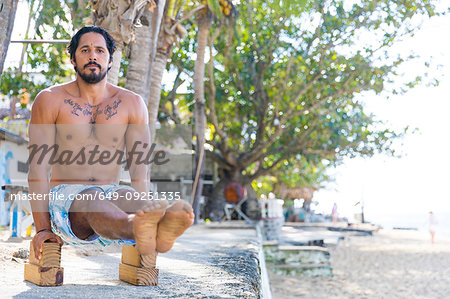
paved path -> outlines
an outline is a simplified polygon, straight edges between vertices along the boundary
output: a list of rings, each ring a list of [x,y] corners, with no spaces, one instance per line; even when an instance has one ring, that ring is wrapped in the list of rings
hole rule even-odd
[[[135,297],[158,298],[258,298],[262,296],[258,254],[259,244],[255,229],[224,229],[220,228],[210,229],[203,225],[199,225],[190,228],[177,242],[171,251],[158,257],[157,266],[160,270],[159,285],[155,287],[149,286],[134,286],[118,280],[118,269],[121,255],[119,246],[100,249],[91,246],[78,248],[67,246],[63,246],[62,263],[64,270],[64,285],[60,287],[39,287],[23,280],[23,260],[11,261],[12,252],[20,248],[28,247],[29,239],[20,243],[0,242],[0,297],[34,298],[38,297],[53,298],[85,298],[89,297],[98,298]]]

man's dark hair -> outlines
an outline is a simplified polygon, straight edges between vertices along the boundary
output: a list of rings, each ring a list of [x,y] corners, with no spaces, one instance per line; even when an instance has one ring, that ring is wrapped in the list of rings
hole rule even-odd
[[[90,32],[94,32],[100,34],[104,37],[110,56],[110,60],[112,60],[113,54],[116,48],[115,45],[113,38],[110,35],[106,30],[100,27],[96,26],[86,26],[82,28],[72,37],[72,38],[67,48],[68,51],[70,55],[70,59],[74,59],[75,61],[75,53],[77,48],[79,44],[79,41],[82,35],[83,35]]]

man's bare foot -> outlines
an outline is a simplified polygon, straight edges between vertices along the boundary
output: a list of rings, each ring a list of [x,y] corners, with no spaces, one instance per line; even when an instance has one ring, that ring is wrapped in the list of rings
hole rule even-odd
[[[169,204],[165,201],[152,201],[140,210],[136,212],[133,222],[133,226],[134,236],[136,243],[136,248],[138,252],[142,255],[148,255],[154,253],[156,248],[156,237],[157,233],[158,223],[164,215],[166,209]]]
[[[156,251],[163,253],[169,251],[172,247],[176,239],[183,234],[185,230],[191,226],[194,220],[194,216],[192,208],[186,201],[182,200],[176,202],[166,209],[165,215],[159,223],[158,227],[156,245]]]

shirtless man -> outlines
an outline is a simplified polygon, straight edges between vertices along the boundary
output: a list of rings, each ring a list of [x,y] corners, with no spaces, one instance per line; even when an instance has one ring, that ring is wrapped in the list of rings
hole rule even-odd
[[[32,241],[35,249],[35,256],[40,259],[43,243],[47,241],[63,243],[82,244],[94,243],[104,245],[116,242],[120,244],[131,244],[135,241],[137,250],[144,256],[156,252],[166,252],[171,249],[176,239],[192,224],[194,216],[191,206],[183,200],[173,202],[165,201],[153,201],[143,197],[148,194],[147,163],[137,163],[133,157],[128,157],[133,147],[144,152],[149,150],[142,145],[149,143],[147,107],[140,96],[130,91],[107,83],[107,73],[111,66],[115,43],[106,31],[98,27],[84,27],[73,36],[68,48],[72,64],[77,74],[75,81],[51,87],[40,92],[33,103],[29,131],[30,141],[30,169],[28,177],[30,195],[42,199],[31,201],[36,232]],[[58,152],[67,150],[76,153],[81,150],[90,151],[96,150],[113,152],[126,149],[132,187],[119,185],[121,164],[115,162],[107,163],[94,163],[79,158],[76,163],[64,163],[62,156],[58,163],[50,163],[51,155],[47,154],[41,162],[36,156],[31,160],[31,146],[51,146],[57,144],[59,147]]]

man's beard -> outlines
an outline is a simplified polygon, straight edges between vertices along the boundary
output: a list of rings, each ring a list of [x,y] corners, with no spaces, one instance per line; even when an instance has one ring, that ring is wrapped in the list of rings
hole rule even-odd
[[[102,70],[100,65],[96,63],[85,64],[84,68],[92,64],[96,65],[99,69],[99,73],[93,72],[89,70],[88,71],[83,73],[78,70],[78,68],[75,68],[75,69],[77,73],[81,78],[84,81],[89,84],[94,84],[98,83],[104,79],[108,71],[108,70],[103,73],[100,71]]]

